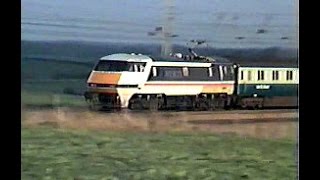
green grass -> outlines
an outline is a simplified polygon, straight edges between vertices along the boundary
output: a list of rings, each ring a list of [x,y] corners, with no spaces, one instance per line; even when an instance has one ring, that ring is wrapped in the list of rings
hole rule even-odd
[[[139,133],[101,132],[59,129],[47,127],[37,128],[23,127],[22,134],[22,179],[145,179],[243,179],[296,179],[296,167],[294,155],[295,145],[294,140],[265,140],[242,138],[231,135],[190,134],[172,133],[167,134]]]
[[[82,107],[87,106],[87,105],[83,96],[70,95],[62,94],[57,94],[49,92],[44,92],[22,91],[21,94],[21,98],[22,104],[26,106],[43,107],[78,107]]]

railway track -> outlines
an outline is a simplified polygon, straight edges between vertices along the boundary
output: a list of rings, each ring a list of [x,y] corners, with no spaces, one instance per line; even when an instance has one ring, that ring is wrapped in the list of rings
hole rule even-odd
[[[114,114],[121,113],[138,114],[142,114],[155,113],[172,115],[176,114],[177,115],[183,113],[183,114],[198,115],[208,115],[213,114],[211,115],[220,114],[251,114],[272,113],[287,113],[294,112],[298,113],[299,109],[292,108],[272,109],[273,108],[265,109],[257,109],[253,110],[243,109],[235,109],[229,110],[219,109],[211,111],[203,111],[181,110],[159,110],[155,111],[145,110],[140,110],[120,109],[121,110],[116,109],[102,110],[97,111],[93,110],[88,110],[88,108],[86,107],[60,107],[50,106],[46,107],[42,106],[24,106],[23,110],[29,111],[48,110],[61,109],[70,111],[75,112],[79,112],[88,111],[93,112],[99,114],[105,114],[109,113]]]
[[[85,108],[67,108],[57,107],[59,108],[41,109],[31,109],[25,111],[34,112],[50,112],[54,114],[73,115],[80,115],[85,113],[94,115],[102,119],[113,119],[119,121],[124,119],[145,120],[169,121],[189,123],[196,124],[215,124],[248,123],[257,123],[280,122],[297,121],[299,117],[298,109],[277,109],[255,110],[228,110],[206,111],[133,111],[128,109],[124,109],[115,111],[93,111],[85,110]]]
[[[29,126],[50,126],[62,128],[81,129],[116,131],[166,132],[170,131],[191,132],[234,133],[241,135],[268,138],[276,138],[289,137],[294,138],[296,134],[296,130],[298,119],[298,110],[294,109],[270,110],[241,110],[219,111],[167,111],[130,111],[124,110],[120,112],[100,112],[85,110],[85,108],[48,108],[46,109],[25,109],[22,113],[22,124]]]

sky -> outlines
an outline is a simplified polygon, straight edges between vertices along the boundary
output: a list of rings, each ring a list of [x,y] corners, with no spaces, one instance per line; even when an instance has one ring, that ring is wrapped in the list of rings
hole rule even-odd
[[[163,27],[168,34],[177,35],[169,39],[171,43],[184,45],[195,39],[206,40],[208,45],[215,47],[266,47],[275,46],[296,48],[298,44],[298,1],[294,0],[54,0],[21,0],[22,13],[21,20],[22,40],[76,40],[104,42],[149,43],[162,43],[164,40],[163,33],[155,31],[155,27]],[[259,29],[263,29],[264,33],[258,33]],[[153,36],[149,35],[153,32]]]

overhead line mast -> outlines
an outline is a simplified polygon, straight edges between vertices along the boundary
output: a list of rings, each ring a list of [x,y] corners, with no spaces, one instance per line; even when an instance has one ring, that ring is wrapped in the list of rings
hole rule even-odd
[[[165,0],[165,13],[163,29],[163,34],[162,32],[163,38],[163,43],[161,49],[161,55],[167,56],[168,55],[171,53],[172,53],[172,44],[171,40],[172,32],[172,24],[174,19],[174,15],[173,11],[174,7],[173,2],[175,0]]]

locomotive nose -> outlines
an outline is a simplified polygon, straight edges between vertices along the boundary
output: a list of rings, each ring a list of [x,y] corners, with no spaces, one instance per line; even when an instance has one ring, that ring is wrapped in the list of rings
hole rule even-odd
[[[103,84],[114,85],[118,84],[119,81],[121,76],[121,73],[114,73],[98,72],[93,72],[88,79],[87,83],[90,84]]]

